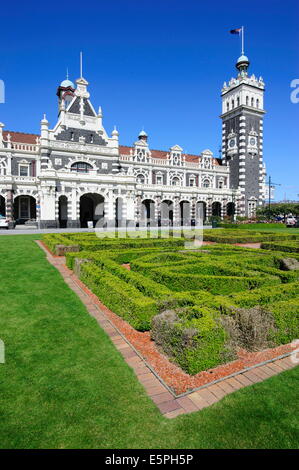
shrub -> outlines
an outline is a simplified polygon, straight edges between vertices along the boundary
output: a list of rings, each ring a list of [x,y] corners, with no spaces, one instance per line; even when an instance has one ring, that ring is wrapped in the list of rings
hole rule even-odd
[[[190,374],[195,374],[201,371],[214,367],[225,359],[234,357],[226,345],[227,339],[227,335],[219,320],[219,315],[212,311],[206,309],[198,313],[198,318],[193,318],[190,320],[179,318],[175,315],[165,315],[166,311],[153,319],[153,324],[152,337],[163,350],[170,358],[181,366],[184,370]]]
[[[150,329],[152,317],[157,313],[157,303],[152,299],[145,296],[134,287],[125,282],[108,272],[104,272],[99,267],[92,263],[84,263],[81,267],[81,273],[80,278],[101,300],[106,306],[129,322],[135,329],[143,331]]]
[[[262,249],[279,251],[297,253],[299,253],[299,241],[292,241],[284,242],[280,241],[282,242],[264,242],[260,245]]]

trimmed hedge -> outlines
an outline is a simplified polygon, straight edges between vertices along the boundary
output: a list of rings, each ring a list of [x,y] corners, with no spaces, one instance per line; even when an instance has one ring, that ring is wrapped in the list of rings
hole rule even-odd
[[[80,273],[80,278],[107,307],[129,322],[134,328],[141,331],[145,331],[150,329],[152,317],[158,312],[157,303],[152,299],[144,295],[137,289],[133,286],[117,278],[109,272],[105,272],[93,263],[82,263]]]
[[[275,328],[276,330],[273,334],[273,339],[276,344],[285,344],[291,342],[295,339],[299,338],[299,298],[294,298],[292,299],[284,300],[280,301],[270,304],[266,305],[266,310],[270,312],[273,316],[275,321]]]
[[[195,374],[202,370],[213,367],[235,357],[235,350],[232,344],[230,330],[226,328],[238,308],[245,309],[244,318],[250,318],[251,313],[245,310],[261,305],[274,320],[275,326],[271,339],[276,344],[286,343],[298,336],[298,315],[299,273],[295,271],[282,271],[281,260],[286,255],[281,251],[250,249],[229,245],[206,245],[195,251],[182,250],[183,239],[166,240],[156,239],[99,239],[93,234],[87,234],[81,237],[75,234],[50,235],[47,242],[54,247],[57,240],[74,245],[80,245],[80,253],[66,253],[67,266],[74,270],[76,258],[88,261],[79,264],[80,278],[100,299],[105,305],[140,331],[151,330],[153,317],[168,309],[175,310],[178,321],[162,326],[157,332],[162,350],[188,373]],[[120,265],[125,263],[130,263],[130,270]],[[287,256],[298,259],[298,255],[294,253]],[[93,249],[83,249],[92,245]]]
[[[289,242],[264,242],[260,245],[262,249],[278,251],[284,252],[299,253],[299,241],[295,241]]]
[[[299,234],[293,233],[289,233],[265,232],[261,232],[250,230],[232,230],[226,229],[224,230],[219,229],[215,230],[204,230],[203,235],[203,239],[206,241],[213,241],[219,243],[226,243],[230,244],[239,243],[255,243],[271,241],[286,240],[294,240],[299,239]]]

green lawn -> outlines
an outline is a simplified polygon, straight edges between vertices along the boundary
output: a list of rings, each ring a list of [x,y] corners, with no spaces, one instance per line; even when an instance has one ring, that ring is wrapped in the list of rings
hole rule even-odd
[[[299,368],[292,370],[230,395],[220,402],[202,411],[170,420],[163,418],[107,336],[90,316],[75,294],[68,288],[54,267],[47,262],[44,254],[33,241],[37,236],[0,236],[0,289],[1,297],[0,336],[6,344],[6,364],[0,364],[0,448],[297,448],[299,443],[298,414],[298,390]]]

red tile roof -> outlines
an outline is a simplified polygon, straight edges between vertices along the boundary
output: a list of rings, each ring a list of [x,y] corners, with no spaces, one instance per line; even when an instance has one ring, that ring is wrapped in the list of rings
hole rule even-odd
[[[24,133],[12,131],[8,131],[3,131],[4,140],[7,140],[7,135],[10,134],[12,142],[34,144],[36,144],[36,138],[41,136],[37,134]],[[161,150],[157,150],[151,149],[151,154],[153,158],[162,159],[166,159],[169,152]],[[196,163],[201,159],[200,155],[188,154],[184,154],[186,162],[191,162]],[[120,154],[125,155],[129,155],[131,150],[134,151],[133,147],[120,145],[119,148]],[[221,165],[221,159],[213,158],[215,165]]]
[[[23,133],[19,132],[11,131],[6,130],[8,131],[3,131],[4,140],[7,140],[7,135],[10,134],[12,143],[13,142],[21,143],[36,144],[36,140],[37,136],[39,138],[40,136],[36,134]]]

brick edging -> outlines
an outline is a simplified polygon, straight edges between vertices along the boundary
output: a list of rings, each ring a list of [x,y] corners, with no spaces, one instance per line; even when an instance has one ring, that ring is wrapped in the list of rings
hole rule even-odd
[[[227,395],[237,390],[261,381],[295,366],[290,357],[293,353],[288,353],[277,358],[268,360],[214,381],[192,390],[179,395],[175,394],[120,331],[86,292],[79,285],[77,276],[66,267],[65,258],[52,255],[40,240],[35,241],[45,253],[49,262],[58,270],[67,284],[78,296],[87,309],[90,315],[94,317],[110,338],[127,363],[134,371],[139,381],[144,387],[147,393],[157,406],[163,415],[168,418],[173,418],[179,415],[200,410],[217,402]]]

